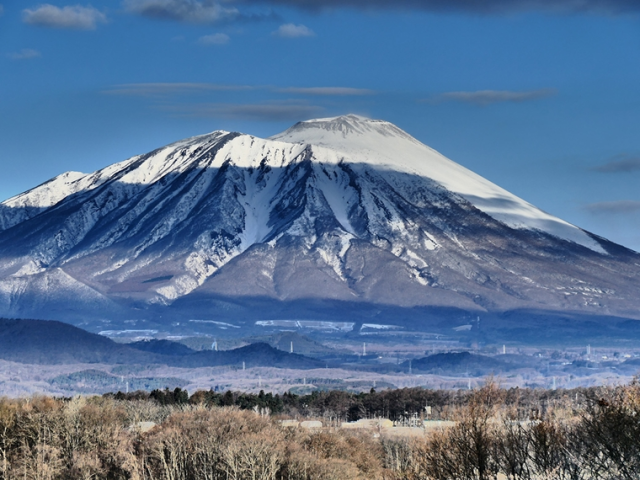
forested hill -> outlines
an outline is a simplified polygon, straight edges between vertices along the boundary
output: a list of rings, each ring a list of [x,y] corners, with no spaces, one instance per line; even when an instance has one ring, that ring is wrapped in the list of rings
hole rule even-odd
[[[307,357],[278,350],[264,343],[256,343],[232,350],[195,352],[187,348],[178,349],[175,344],[166,346],[167,352],[143,351],[144,345],[130,345],[117,343],[110,339],[58,321],[0,319],[0,359],[29,364],[65,364],[88,363],[123,364],[164,364],[172,366],[195,368],[200,366],[241,365],[243,361],[247,367],[260,366],[267,366],[283,368],[316,368],[326,366],[321,362]]]

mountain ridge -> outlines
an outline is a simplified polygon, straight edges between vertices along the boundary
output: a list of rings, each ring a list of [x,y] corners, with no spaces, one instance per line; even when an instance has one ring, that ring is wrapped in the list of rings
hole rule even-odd
[[[407,308],[432,306],[457,308],[470,312],[501,312],[523,308],[640,318],[635,292],[640,276],[640,255],[543,212],[424,145],[390,123],[350,115],[299,123],[268,140],[225,130],[181,140],[86,175],[70,172],[0,204],[0,314],[7,316],[39,316],[89,322],[130,318],[149,318],[161,311],[169,319],[188,319],[201,299],[215,299],[209,318],[235,318],[228,306],[253,297],[279,302],[340,301]]]

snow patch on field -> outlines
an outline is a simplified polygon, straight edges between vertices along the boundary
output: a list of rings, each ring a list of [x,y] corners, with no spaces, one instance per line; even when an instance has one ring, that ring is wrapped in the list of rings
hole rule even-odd
[[[209,320],[203,320],[191,319],[193,320],[189,320],[189,322],[194,323],[211,324],[219,326],[219,327],[224,329],[229,328],[241,328],[240,326],[224,322]]]
[[[398,326],[394,325],[374,324],[362,324],[361,330],[365,329],[386,330],[398,329],[402,329],[403,327]]]
[[[344,332],[351,332],[356,324],[352,322],[339,322],[319,321],[297,320],[264,320],[262,321],[256,321],[254,325],[265,327],[275,327],[299,329],[307,329],[331,331]]]

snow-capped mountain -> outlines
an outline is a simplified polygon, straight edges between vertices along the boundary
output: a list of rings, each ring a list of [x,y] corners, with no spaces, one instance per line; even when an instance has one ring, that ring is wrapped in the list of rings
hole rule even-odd
[[[419,307],[455,308],[466,312],[501,312],[518,309],[579,312],[639,318],[640,255],[550,215],[439,154],[388,122],[350,115],[302,122],[269,139],[222,131],[189,138],[88,174],[69,172],[0,204],[0,315],[68,319],[140,318],[161,315],[167,319],[192,318],[193,312],[213,318],[247,316],[241,309],[255,302],[272,307],[288,305],[287,314],[297,319],[315,305],[368,305],[392,310]],[[269,309],[251,313],[254,318],[274,318]]]

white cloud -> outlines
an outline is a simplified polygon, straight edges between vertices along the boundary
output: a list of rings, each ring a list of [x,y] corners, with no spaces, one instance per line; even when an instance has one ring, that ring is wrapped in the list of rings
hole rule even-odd
[[[276,31],[272,32],[273,35],[278,36],[284,38],[293,38],[308,37],[315,36],[315,33],[310,29],[303,24],[297,25],[290,23],[281,25]]]
[[[46,27],[67,29],[91,30],[95,29],[98,23],[106,23],[107,19],[106,15],[98,10],[90,6],[84,7],[79,5],[59,7],[48,4],[43,4],[33,9],[23,9],[24,21],[29,24]]]
[[[179,21],[181,22],[201,24],[211,24],[223,21],[235,19],[241,15],[236,8],[224,8],[216,2],[209,0],[200,1],[196,0],[124,0],[123,4],[128,12],[138,14],[150,18]]]
[[[229,43],[230,37],[223,33],[214,33],[216,34],[207,35],[203,36],[198,39],[198,43],[205,45],[223,45]]]
[[[37,58],[41,56],[41,54],[39,51],[31,49],[23,49],[18,52],[13,52],[15,53],[8,54],[9,58],[16,60],[21,60]]]
[[[4,8],[2,4],[0,4],[0,17],[4,12]]]

